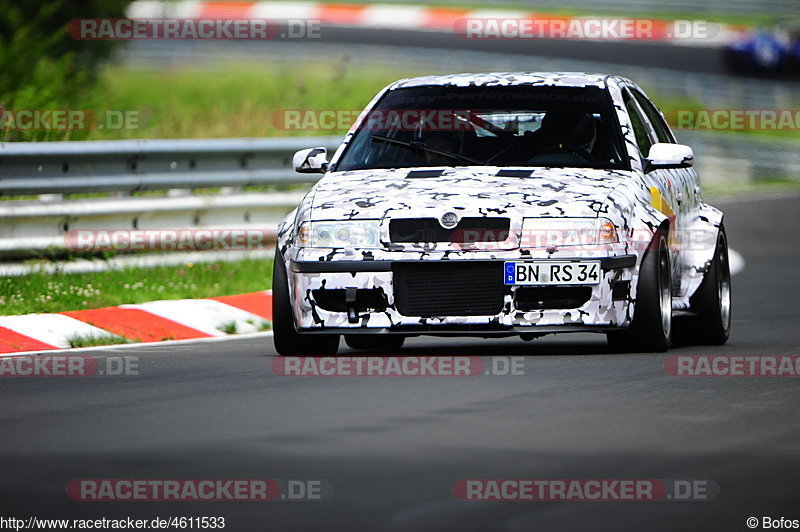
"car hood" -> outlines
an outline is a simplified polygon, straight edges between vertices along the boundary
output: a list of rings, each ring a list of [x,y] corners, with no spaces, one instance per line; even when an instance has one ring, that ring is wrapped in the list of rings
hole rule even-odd
[[[496,167],[446,168],[440,175],[436,175],[442,169],[419,168],[361,170],[329,173],[314,186],[311,220],[408,218],[431,216],[438,217],[450,210],[458,212],[460,216],[506,216],[510,218],[563,216],[570,217],[596,216],[601,212],[610,193],[623,181],[632,177],[629,171],[559,168],[535,168],[529,177],[501,176],[497,172],[510,170]]]

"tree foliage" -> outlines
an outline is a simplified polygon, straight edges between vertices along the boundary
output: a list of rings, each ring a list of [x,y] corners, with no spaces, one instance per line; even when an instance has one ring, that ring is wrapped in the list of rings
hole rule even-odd
[[[66,29],[68,21],[77,18],[123,18],[129,0],[0,0],[0,101],[0,109],[66,109],[88,100],[95,82],[100,64],[109,58],[114,43],[107,41],[84,41],[71,38]],[[45,132],[0,132],[6,140],[37,140],[53,137]]]

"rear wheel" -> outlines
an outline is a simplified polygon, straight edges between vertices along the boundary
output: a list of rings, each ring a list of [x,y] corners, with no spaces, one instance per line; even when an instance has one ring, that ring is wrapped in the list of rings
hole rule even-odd
[[[276,251],[273,275],[273,339],[275,348],[278,354],[286,356],[300,356],[307,355],[330,356],[334,355],[338,352],[339,335],[300,335],[295,328],[286,271],[283,259],[280,253]]]
[[[345,341],[348,346],[353,349],[364,350],[389,350],[398,349],[402,347],[404,343],[405,337],[400,335],[358,334],[360,335],[345,335]]]
[[[681,343],[692,345],[722,345],[728,340],[730,332],[731,314],[731,277],[728,256],[727,236],[724,227],[720,226],[714,255],[710,267],[697,291],[690,299],[690,309],[695,315],[682,322],[678,331]]]
[[[629,351],[662,352],[667,350],[671,343],[672,331],[672,290],[670,260],[665,236],[660,230],[654,238],[649,249],[645,255],[640,268],[637,286],[637,292],[632,323],[627,330],[607,332],[607,339],[610,347],[617,351]]]

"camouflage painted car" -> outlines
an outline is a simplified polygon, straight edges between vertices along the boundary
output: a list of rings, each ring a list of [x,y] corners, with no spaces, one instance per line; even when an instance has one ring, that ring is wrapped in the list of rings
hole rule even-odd
[[[280,354],[336,354],[342,334],[351,348],[376,349],[399,348],[406,337],[420,335],[519,336],[526,340],[556,332],[604,332],[613,348],[628,350],[666,351],[675,335],[696,342],[719,344],[727,341],[730,324],[730,280],[726,238],[720,211],[702,201],[691,148],[677,143],[662,115],[637,85],[618,76],[576,73],[486,73],[413,78],[395,82],[379,93],[356,121],[328,162],[325,148],[311,148],[294,154],[295,170],[325,174],[279,226],[273,285],[275,347]],[[673,327],[673,315],[683,314],[680,331]]]

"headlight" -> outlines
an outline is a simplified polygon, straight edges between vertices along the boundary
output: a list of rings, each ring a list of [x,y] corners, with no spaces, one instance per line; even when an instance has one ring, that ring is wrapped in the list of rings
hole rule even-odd
[[[614,243],[618,241],[616,231],[612,222],[606,218],[525,218],[523,222],[522,235],[520,242],[520,248],[545,248],[553,245],[557,247],[568,246],[590,246],[599,244]]]
[[[298,234],[298,246],[306,247],[339,248],[343,247],[376,249],[381,247],[380,238],[380,220],[360,220],[358,221],[308,221],[301,224]]]

